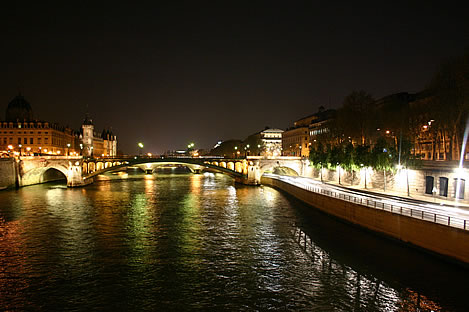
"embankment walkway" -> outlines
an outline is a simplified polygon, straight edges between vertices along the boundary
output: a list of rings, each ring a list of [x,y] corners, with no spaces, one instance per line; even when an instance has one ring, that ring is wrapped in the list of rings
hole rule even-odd
[[[411,198],[402,198],[390,195],[382,196],[377,193],[366,193],[355,190],[322,183],[307,178],[272,175],[264,175],[261,180],[262,184],[272,186],[281,190],[326,213],[345,221],[423,249],[469,267],[469,212],[464,207],[444,206]]]

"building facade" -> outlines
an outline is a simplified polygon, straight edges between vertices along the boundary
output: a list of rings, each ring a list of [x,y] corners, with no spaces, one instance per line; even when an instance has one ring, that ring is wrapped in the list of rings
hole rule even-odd
[[[288,129],[283,132],[282,139],[282,156],[290,156],[309,157],[309,141],[308,126],[299,126],[301,127],[296,127]]]
[[[30,104],[26,101],[22,95],[17,95],[9,104],[7,108],[4,121],[0,121],[0,155],[4,157],[15,156],[56,155],[65,155],[74,156],[83,155],[85,144],[82,133],[63,126],[45,121],[38,121],[33,118],[33,112]],[[97,155],[114,156],[117,154],[117,137],[106,131],[106,136],[96,141],[96,146],[100,153]],[[90,147],[93,147],[94,141],[92,141]]]
[[[272,157],[282,156],[282,136],[284,131],[280,129],[266,129],[260,132],[260,137],[262,144],[262,148],[260,154],[261,156]]]
[[[82,126],[80,138],[81,138],[83,150],[83,155],[90,157],[113,157],[117,155],[117,137],[109,130],[103,130],[101,135],[94,131],[94,125],[91,118],[87,115],[84,120]]]
[[[310,147],[315,142],[318,136],[325,134],[329,131],[327,124],[332,118],[335,118],[335,110],[326,110],[321,106],[318,112],[316,113],[300,119],[294,122],[294,126],[288,129],[283,133],[282,142],[283,156],[292,156],[309,157]]]

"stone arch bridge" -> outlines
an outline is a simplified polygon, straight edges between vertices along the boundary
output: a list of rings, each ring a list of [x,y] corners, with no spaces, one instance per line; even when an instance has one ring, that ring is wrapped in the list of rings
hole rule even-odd
[[[95,176],[122,168],[132,166],[138,167],[147,173],[151,173],[158,167],[173,164],[186,165],[193,173],[199,173],[205,170],[223,173],[231,176],[239,183],[254,185],[260,184],[260,177],[266,172],[273,172],[280,170],[280,172],[288,172],[294,175],[303,175],[308,165],[306,161],[296,157],[287,157],[267,158],[256,156],[250,156],[246,158],[230,159],[210,157],[198,158],[181,157],[173,158],[160,157],[156,158],[136,157],[116,158],[89,158],[66,156],[31,156],[31,157],[18,157],[16,164],[18,186],[24,186],[47,182],[56,179],[66,179],[69,187],[83,186],[93,182]]]

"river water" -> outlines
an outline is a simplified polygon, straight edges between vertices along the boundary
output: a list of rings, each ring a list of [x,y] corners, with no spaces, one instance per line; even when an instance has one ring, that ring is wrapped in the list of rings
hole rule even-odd
[[[467,270],[337,221],[270,187],[251,187],[234,184],[232,178],[217,174],[160,174],[147,175],[122,172],[101,177],[100,181],[83,188],[69,189],[59,184],[47,184],[0,192],[0,310],[67,310],[71,311],[110,310],[183,311],[188,310],[263,311],[267,310],[314,311],[468,311],[467,294],[469,275]]]

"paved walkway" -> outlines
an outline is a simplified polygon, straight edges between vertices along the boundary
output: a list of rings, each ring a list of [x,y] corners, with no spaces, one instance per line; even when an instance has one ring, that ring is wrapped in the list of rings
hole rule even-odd
[[[436,197],[419,194],[412,194],[412,191],[409,197],[406,192],[391,191],[387,190],[384,193],[383,189],[371,188],[369,187],[365,189],[363,186],[357,185],[353,185],[341,184],[339,185],[337,181],[323,181],[323,182],[331,185],[335,185],[346,188],[352,189],[357,191],[361,191],[388,195],[395,196],[423,201],[434,204],[435,203],[448,206],[455,206],[469,209],[469,203],[462,203],[452,200],[447,200],[440,197]],[[320,181],[320,179],[310,178],[316,181]]]

